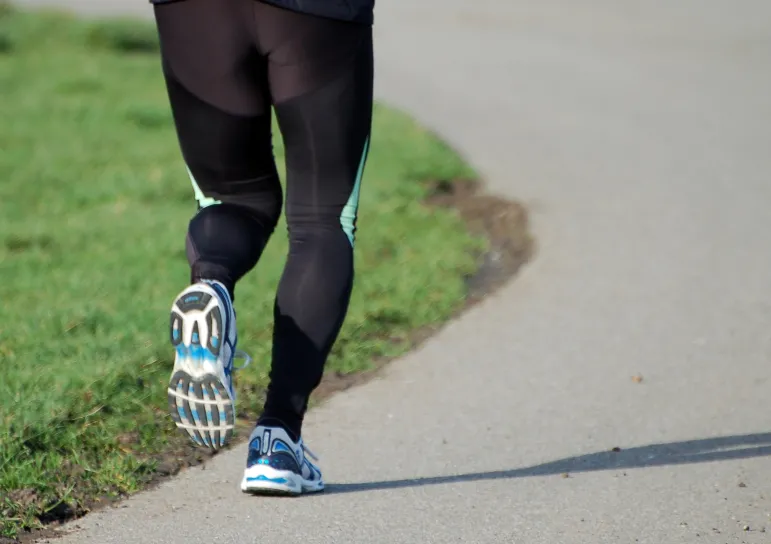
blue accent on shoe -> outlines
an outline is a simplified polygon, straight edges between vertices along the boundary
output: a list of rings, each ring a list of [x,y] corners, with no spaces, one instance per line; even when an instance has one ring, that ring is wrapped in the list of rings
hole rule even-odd
[[[293,454],[292,450],[282,441],[278,439],[274,441],[273,447],[273,451],[277,453],[280,452],[286,452],[292,454]]]
[[[249,477],[245,479],[249,482],[258,481],[266,481],[278,484],[286,484],[287,480],[284,478],[270,478],[263,475],[259,475],[255,477]]]
[[[194,343],[198,343],[199,341],[199,337],[198,333],[193,333],[192,338],[192,342]]]
[[[216,337],[212,337],[210,341],[212,346],[212,347],[217,348],[219,343],[219,339]]]
[[[214,362],[218,359],[211,351],[204,347],[197,344],[187,347],[183,344],[180,344],[175,347],[178,356],[182,358],[187,356],[194,360],[203,361],[210,361]]]
[[[265,465],[277,470],[289,471],[299,475],[302,474],[301,465],[295,455],[289,447],[281,441],[277,440],[273,441],[270,445],[271,449],[276,449],[271,453],[263,454],[259,446],[264,446],[259,439],[254,439],[249,445],[247,460],[247,469],[256,465]]]
[[[200,423],[200,420],[197,411],[192,408],[195,406],[191,406],[191,410],[193,418],[196,423]],[[192,383],[190,383],[188,389],[188,397],[193,398],[194,398],[195,393],[194,391],[194,387]]]
[[[219,421],[221,422],[226,421],[226,415],[224,409],[218,404],[217,406],[219,414]],[[218,394],[221,398],[222,395],[214,384],[211,385],[213,392],[213,397],[215,400]],[[221,436],[221,440],[224,446],[224,432]]]
[[[177,411],[181,421],[186,421],[186,417],[183,406],[177,405]],[[177,384],[177,391],[178,395],[183,395],[184,393],[182,383]]]
[[[201,422],[197,409],[193,406],[191,406],[191,410],[195,424],[200,426]],[[193,397],[195,393],[194,392],[194,388],[192,383],[190,383],[188,391],[188,396]],[[202,438],[205,444],[208,446],[208,440],[205,434],[202,432]]]

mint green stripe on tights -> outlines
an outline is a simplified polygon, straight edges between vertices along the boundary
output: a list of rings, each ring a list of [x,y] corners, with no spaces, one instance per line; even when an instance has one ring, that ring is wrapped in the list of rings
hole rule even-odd
[[[353,189],[349,198],[341,213],[340,222],[343,230],[347,236],[352,247],[354,246],[355,233],[355,225],[359,201],[360,188],[369,147],[369,135],[365,141]]]

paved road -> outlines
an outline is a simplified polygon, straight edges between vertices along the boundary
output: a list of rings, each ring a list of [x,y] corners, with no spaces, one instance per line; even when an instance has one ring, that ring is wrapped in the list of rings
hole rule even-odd
[[[381,379],[338,396],[310,415],[306,433],[312,447],[322,456],[330,491],[322,496],[288,500],[245,498],[237,489],[243,462],[242,447],[114,509],[87,517],[62,543],[442,543],[771,543],[771,180],[771,4],[766,0],[546,0],[539,2],[484,0],[378,0],[378,89],[380,96],[412,112],[463,150],[489,179],[491,190],[523,200],[531,209],[540,247],[537,259],[501,293],[464,316],[415,353],[393,364]],[[146,12],[140,0],[122,8]],[[117,6],[102,0],[89,5]]]

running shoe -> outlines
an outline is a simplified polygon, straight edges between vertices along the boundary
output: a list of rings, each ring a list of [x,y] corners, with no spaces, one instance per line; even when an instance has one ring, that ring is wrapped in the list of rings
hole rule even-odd
[[[236,316],[229,293],[221,282],[205,280],[189,286],[178,295],[171,309],[170,326],[170,339],[176,350],[174,367],[168,389],[168,403],[171,416],[178,428],[185,431],[195,444],[217,450],[227,445],[232,437],[235,424],[235,404],[236,396],[233,384],[234,358],[239,356],[247,360],[240,368],[245,367],[250,361],[249,355],[236,350],[237,341]]]
[[[249,440],[247,464],[241,486],[242,491],[246,493],[261,494],[297,495],[322,491],[324,486],[320,469],[308,458],[319,461],[304,444],[301,437],[296,443],[283,428],[258,425],[252,433]]]

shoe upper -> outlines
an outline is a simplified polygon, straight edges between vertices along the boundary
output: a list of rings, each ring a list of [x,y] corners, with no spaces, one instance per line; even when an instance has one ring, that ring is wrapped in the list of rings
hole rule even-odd
[[[307,458],[306,452],[312,456],[311,452],[306,448],[301,438],[296,443],[283,428],[257,425],[250,436],[247,463],[247,469],[260,465],[267,466],[276,470],[289,471],[300,475],[307,481],[316,481],[321,479],[321,470]]]
[[[219,304],[224,308],[223,327],[225,333],[220,346],[216,346],[219,352],[218,357],[222,363],[224,372],[225,384],[228,388],[231,395],[231,399],[235,400],[235,390],[233,386],[233,380],[234,358],[236,356],[237,336],[237,331],[235,315],[235,311],[229,294],[224,285],[217,281],[205,280],[201,283],[204,283],[211,287],[219,300]]]

